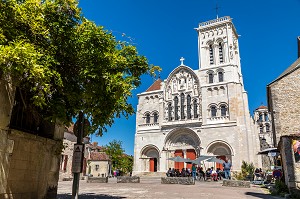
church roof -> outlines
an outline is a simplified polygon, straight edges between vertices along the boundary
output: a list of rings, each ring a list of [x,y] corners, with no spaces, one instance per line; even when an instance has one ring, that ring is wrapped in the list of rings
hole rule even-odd
[[[256,109],[256,110],[261,109],[268,109],[268,107],[263,105],[262,105],[257,108]]]
[[[147,92],[151,91],[160,90],[161,86],[162,79],[161,81],[161,79],[157,79],[146,91]]]

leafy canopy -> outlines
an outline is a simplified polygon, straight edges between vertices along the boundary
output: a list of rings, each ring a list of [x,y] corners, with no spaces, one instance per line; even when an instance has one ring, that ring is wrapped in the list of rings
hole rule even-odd
[[[109,155],[110,158],[112,163],[112,169],[114,170],[118,169],[122,171],[120,172],[127,173],[128,173],[132,171],[133,163],[133,157],[128,155],[124,154],[124,150],[122,147],[122,142],[120,141],[114,140],[110,142],[109,143],[109,144],[104,147],[105,149],[106,154]]]
[[[98,134],[102,135],[106,125],[112,125],[115,117],[125,116],[126,118],[135,112],[132,105],[127,102],[132,90],[141,84],[141,74],[153,74],[159,67],[150,65],[145,57],[138,54],[136,47],[128,43],[116,40],[112,33],[84,18],[76,0],[0,0],[0,78],[7,80],[12,79],[12,83],[28,93],[34,105],[40,109],[43,116],[53,121],[60,121],[67,125],[77,115],[79,111],[83,111],[92,123],[91,130],[94,131],[98,130]]]

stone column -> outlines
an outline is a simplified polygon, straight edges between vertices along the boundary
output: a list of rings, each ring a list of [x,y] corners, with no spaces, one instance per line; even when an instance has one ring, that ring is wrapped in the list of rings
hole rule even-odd
[[[185,149],[182,150],[184,154],[184,158],[187,158],[186,154],[187,155],[186,153],[188,151]],[[187,166],[187,163],[184,163],[184,168],[188,167]]]

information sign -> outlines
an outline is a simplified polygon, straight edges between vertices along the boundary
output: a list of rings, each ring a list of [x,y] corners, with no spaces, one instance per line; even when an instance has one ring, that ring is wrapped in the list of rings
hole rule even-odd
[[[72,172],[75,173],[81,173],[82,171],[83,158],[84,152],[83,154],[84,148],[84,144],[74,144],[74,148],[72,164]]]

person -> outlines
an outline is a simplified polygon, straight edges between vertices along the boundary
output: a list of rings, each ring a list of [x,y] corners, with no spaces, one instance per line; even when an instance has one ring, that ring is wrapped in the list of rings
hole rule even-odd
[[[215,171],[213,167],[211,167],[211,176],[214,181],[218,181],[218,176],[216,170]]]
[[[195,181],[196,179],[196,167],[194,163],[192,166],[192,176],[194,179]]]
[[[225,161],[223,164],[223,168],[225,175],[225,179],[231,179],[231,175],[230,172],[232,165],[228,160],[227,157]]]
[[[166,177],[171,177],[172,172],[171,174],[171,169],[170,167],[166,174],[168,176]]]

